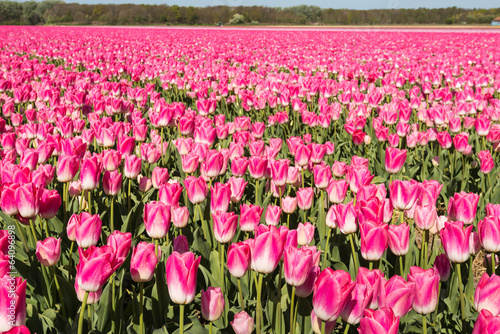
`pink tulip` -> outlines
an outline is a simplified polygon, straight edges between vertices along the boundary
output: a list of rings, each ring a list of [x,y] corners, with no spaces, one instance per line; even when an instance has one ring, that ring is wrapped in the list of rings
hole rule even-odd
[[[346,196],[349,184],[344,180],[334,180],[332,179],[329,184],[326,190],[328,194],[330,202],[334,204],[339,204],[343,202]]]
[[[160,246],[158,249],[158,257],[156,256],[155,249],[155,245],[151,243],[143,242],[139,242],[133,249],[131,258],[130,263],[130,272],[132,279],[136,282],[148,282],[154,277],[155,269],[157,265],[161,252]]]
[[[253,330],[254,325],[254,321],[252,317],[251,317],[244,311],[237,313],[234,316],[234,320],[230,323],[235,333],[236,334],[251,334]]]
[[[361,254],[364,259],[370,261],[378,261],[383,255],[388,246],[389,239],[388,232],[388,224],[378,224],[369,220],[362,223],[360,220],[361,249]]]
[[[74,228],[76,241],[78,246],[85,249],[93,245],[96,245],[100,237],[102,229],[102,222],[99,216],[99,214],[91,215],[87,212],[83,212],[79,215],[73,215],[75,218],[75,226]],[[68,236],[69,234],[69,223],[68,225]]]
[[[420,188],[419,183],[413,180],[407,181],[394,180],[389,186],[390,192],[390,197],[392,204],[394,208],[401,211],[408,210],[412,208],[418,197],[420,193]]]
[[[253,156],[249,158],[248,163],[249,163],[248,168],[250,175],[253,179],[260,179],[264,177],[264,174],[267,167],[267,159],[263,157],[257,156]]]
[[[405,223],[398,225],[389,225],[388,232],[389,239],[388,244],[391,251],[394,255],[400,256],[404,255],[408,252],[409,246],[409,234],[410,230],[408,225]]]
[[[413,309],[420,314],[429,314],[435,310],[438,303],[439,281],[439,277],[432,268],[425,270],[419,267],[413,266],[410,269],[410,273],[408,276],[408,282],[415,282],[415,291],[413,303]]]
[[[433,205],[421,206],[423,205],[416,205],[415,208],[414,217],[415,225],[419,228],[423,230],[429,230],[436,224],[437,218],[437,211],[435,206]]]
[[[322,334],[322,329],[321,329],[324,322],[316,316],[316,314],[313,309],[311,312],[311,328],[315,334]],[[324,334],[332,334],[337,324],[337,321],[327,321],[325,325],[325,330]]]
[[[381,308],[388,307],[392,309],[397,317],[401,317],[408,313],[412,306],[415,295],[415,282],[407,282],[400,276],[394,275],[386,282],[381,284],[378,307]]]
[[[106,150],[101,154],[102,164],[103,169],[107,171],[112,171],[116,170],[120,166],[121,160],[121,153],[114,150],[110,149]]]
[[[68,190],[69,196],[74,197],[78,196],[81,194],[82,190],[81,185],[81,181],[77,180],[79,181],[75,181],[69,182],[69,188]]]
[[[332,205],[329,209],[326,216],[325,222],[327,226],[333,229],[337,228],[338,226],[338,224],[335,211],[335,205]]]
[[[16,201],[15,197],[15,193],[17,189],[20,185],[16,183],[8,183],[0,186],[1,187],[0,206],[1,210],[7,215],[13,216],[19,214],[19,212]]]
[[[152,182],[151,179],[141,175],[140,174],[137,178],[137,180],[139,184],[139,191],[144,192],[146,192],[150,190],[152,186]]]
[[[269,274],[275,270],[282,256],[284,248],[284,240],[283,240],[279,230],[273,226],[269,226],[269,228],[263,229],[261,233],[256,234],[255,238],[249,242],[251,254],[252,268],[259,273]]]
[[[385,169],[388,173],[393,174],[397,174],[401,170],[404,165],[407,158],[407,149],[400,150],[396,148],[391,147],[387,147],[386,151],[385,160]]]
[[[463,191],[459,193],[457,193],[452,197],[451,197],[448,204],[448,214],[449,220],[456,221],[463,221],[465,225],[470,224],[474,221],[476,215],[477,207],[479,200],[479,195],[472,193],[466,193]]]
[[[286,182],[290,161],[286,159],[281,159],[283,160],[277,160],[273,162],[270,162],[272,174],[272,177],[274,182],[277,186],[281,186],[286,184]]]
[[[129,155],[125,157],[124,166],[123,170],[124,176],[130,179],[135,179],[140,173],[142,160],[138,157],[134,155]]]
[[[161,202],[152,201],[145,204],[143,217],[146,230],[147,234],[152,238],[156,239],[160,239],[164,238],[167,234],[169,230],[171,219],[170,207],[166,205]]]
[[[243,277],[246,273],[250,265],[250,249],[247,243],[240,242],[238,243],[234,243],[230,245],[228,250],[227,257],[227,265],[228,269],[232,276],[239,278]]]
[[[440,281],[443,282],[447,281],[449,279],[451,272],[451,265],[449,260],[445,254],[440,254],[436,257],[433,268],[436,273],[440,278]]]
[[[230,184],[216,183],[211,189],[211,203],[210,208],[212,215],[217,211],[221,211],[225,212],[228,210],[230,201],[231,193],[231,188]]]
[[[256,205],[248,204],[242,204],[240,207],[240,230],[248,232],[254,231],[257,226],[260,222],[263,210],[260,206]]]
[[[169,294],[172,301],[177,304],[188,304],[193,301],[196,293],[196,284],[199,262],[200,264],[201,257],[195,258],[194,253],[188,252],[181,254],[174,252],[168,257],[166,264],[166,278]]]
[[[39,213],[40,204],[41,190],[32,183],[27,183],[19,186],[15,191],[15,199],[17,207],[19,211],[19,215],[24,218],[33,218]]]
[[[266,210],[265,216],[265,220],[267,225],[277,226],[279,223],[282,210],[279,206],[271,205],[269,205]]]
[[[217,241],[221,243],[226,243],[230,242],[233,238],[237,228],[238,224],[238,215],[234,214],[234,212],[228,212],[218,211],[213,214],[213,222],[214,236]]]
[[[356,277],[356,282],[363,284],[367,286],[370,286],[373,292],[372,297],[367,304],[367,308],[374,309],[378,308],[378,303],[380,288],[385,282],[384,276],[380,270],[376,269],[372,270],[362,267],[360,267]]]
[[[189,200],[194,204],[198,204],[202,202],[206,199],[208,192],[208,188],[204,179],[201,177],[188,176],[184,181],[184,185],[186,189]]]
[[[444,228],[440,230],[440,235],[444,250],[449,259],[453,263],[463,263],[469,258],[470,252],[469,253],[470,235],[471,235],[473,226],[471,225],[464,230],[464,223],[460,221],[455,222],[446,222]]]
[[[500,329],[500,317],[495,317],[492,313],[485,309],[483,309],[479,314],[473,329],[472,334],[497,334]]]
[[[453,144],[457,152],[463,153],[465,151],[468,144],[468,139],[469,135],[467,132],[463,132],[458,134],[453,138]]]
[[[116,171],[109,172],[111,171],[105,171],[103,177],[103,189],[105,194],[109,196],[113,196],[117,195],[121,188],[122,180],[122,174],[115,170]]]
[[[500,313],[500,301],[498,297],[500,293],[500,276],[493,274],[490,276],[486,273],[484,273],[481,278],[476,288],[474,296],[474,306],[476,311],[480,312],[483,310],[487,310],[492,313],[493,316],[498,316]]]
[[[16,326],[24,325],[26,320],[26,287],[27,281],[22,279],[21,277],[12,278],[6,275],[0,278],[0,332],[6,333]]]
[[[354,233],[358,230],[357,221],[357,215],[353,203],[349,202],[348,204],[339,204],[334,206],[335,213],[337,221],[340,231],[344,234],[349,234]]]
[[[76,175],[80,166],[79,162],[79,158],[75,155],[64,155],[59,157],[57,164],[57,170],[56,172],[58,181],[63,183],[71,181]]]
[[[52,190],[42,189],[42,194],[40,199],[40,203],[39,214],[41,218],[48,219],[55,217],[62,203],[61,197],[56,189]]]
[[[303,210],[309,210],[312,206],[314,192],[312,188],[299,188],[296,193],[299,208]]]
[[[431,205],[435,206],[437,199],[440,195],[443,184],[441,184],[437,181],[433,180],[424,180],[421,184],[420,189],[421,187],[420,195],[418,200],[418,204],[424,206]]]
[[[282,208],[284,213],[290,214],[296,211],[297,207],[297,198],[288,196],[286,196],[286,197],[282,199]]]
[[[124,262],[128,255],[130,251],[132,240],[132,234],[129,232],[123,233],[115,229],[108,237],[107,241],[107,245],[111,247],[116,257],[115,266],[116,267],[120,265]]]
[[[343,177],[346,172],[347,168],[347,164],[343,162],[337,161],[335,161],[332,166],[332,175],[333,175],[338,178],[339,178]]]
[[[398,334],[398,331],[400,319],[391,308],[384,307],[380,309],[375,311],[369,309],[365,310],[364,317],[360,321],[360,325],[358,329],[360,334]]]
[[[175,227],[180,228],[186,227],[189,220],[189,211],[187,207],[177,207],[175,208],[171,208],[171,218],[173,223]]]
[[[247,158],[245,157],[238,157],[231,161],[231,171],[234,177],[241,177],[245,175],[249,162]]]
[[[299,249],[293,246],[289,246],[285,248],[284,255],[284,271],[285,279],[287,283],[293,286],[299,286],[305,283],[306,280],[313,265],[313,255],[311,251],[303,248]]]
[[[367,308],[373,297],[373,288],[369,285],[365,285],[361,283],[356,282],[354,288],[351,293],[347,298],[347,301],[341,313],[342,319],[349,324],[354,325],[358,324],[363,316],[366,308]]]
[[[496,216],[491,216],[481,220],[478,224],[478,233],[480,240],[481,244],[486,251],[490,253],[495,253],[500,251],[500,219]]]
[[[153,187],[156,189],[159,189],[161,185],[166,184],[169,178],[169,174],[167,168],[155,167],[152,172],[152,176],[151,178]]]
[[[222,154],[216,150],[210,150],[207,154],[206,158],[203,164],[204,168],[203,167],[201,168],[205,171],[205,175],[210,178],[214,178],[218,176],[220,173],[222,169],[224,162],[224,158]]]
[[[334,270],[330,268],[327,268],[321,272],[315,284],[312,302],[314,312],[318,318],[324,321],[335,321],[339,316],[344,308],[348,298],[355,286],[355,282],[352,282],[349,274],[342,270]]]
[[[179,200],[182,194],[183,188],[180,184],[176,182],[172,183],[168,182],[169,183],[164,183],[160,186],[158,195],[159,201],[163,203],[172,207],[177,207],[179,204]]]
[[[307,166],[309,162],[311,155],[311,148],[302,144],[298,144],[295,148],[294,153],[293,151],[295,158],[295,165],[300,166]]]
[[[332,177],[330,168],[327,164],[327,166],[315,165],[313,171],[315,187],[319,189],[323,189],[327,188],[328,184],[329,184]]]
[[[100,290],[114,271],[114,265],[115,257],[110,246],[96,247],[92,245],[86,251],[81,248],[78,249],[80,260],[77,266],[77,272],[75,280],[78,282],[78,286],[83,290],[89,292],[96,292]]]
[[[101,175],[102,166],[98,159],[96,155],[91,158],[85,159],[82,164],[80,172],[80,177],[82,189],[87,190],[92,190],[97,188],[99,183],[100,173]]]
[[[306,298],[313,292],[316,280],[319,275],[321,271],[319,266],[313,265],[310,270],[304,283],[298,286],[296,286],[296,294],[297,296],[302,298]]]
[[[495,204],[490,203],[486,204],[486,216],[500,216],[500,204]]]
[[[308,222],[304,223],[306,224],[300,223],[298,224],[297,231],[297,240],[298,244],[302,246],[310,244],[314,237],[315,228],[314,225],[313,225]]]
[[[59,261],[61,253],[61,238],[56,239],[52,237],[49,237],[42,241],[38,241],[36,247],[36,254],[37,258],[43,266],[49,267],[55,265]]]
[[[231,177],[228,181],[229,184],[231,189],[231,202],[236,202],[234,203],[240,202],[244,194],[245,188],[248,182],[247,182],[242,178],[237,178]]]
[[[493,169],[495,165],[494,159],[493,158],[489,150],[483,150],[485,151],[480,151],[477,155],[480,162],[480,171],[484,174],[489,174]]]
[[[374,177],[368,169],[358,167],[356,168],[353,167],[348,169],[348,174],[347,172],[346,180],[349,184],[349,188],[353,193],[357,193],[360,186],[366,185],[370,184]]]
[[[201,312],[203,317],[208,321],[214,321],[220,318],[224,310],[225,302],[224,296],[222,292],[221,288],[210,287],[205,291],[201,289]]]
[[[193,173],[197,170],[199,163],[199,156],[190,154],[186,154],[181,156],[182,168],[183,172],[189,174]]]

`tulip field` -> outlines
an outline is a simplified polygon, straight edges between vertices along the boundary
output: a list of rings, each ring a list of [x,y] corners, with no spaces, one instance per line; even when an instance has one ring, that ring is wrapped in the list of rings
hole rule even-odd
[[[212,28],[0,27],[0,333],[263,334],[335,333],[354,334],[439,333],[500,334],[500,199],[500,32],[412,31],[217,29]]]

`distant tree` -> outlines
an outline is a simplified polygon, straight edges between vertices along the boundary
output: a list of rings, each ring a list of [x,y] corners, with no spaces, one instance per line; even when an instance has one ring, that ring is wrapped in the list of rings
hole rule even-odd
[[[244,22],[244,16],[240,14],[236,13],[237,14],[234,14],[232,18],[229,22],[229,24],[234,25],[243,24]]]

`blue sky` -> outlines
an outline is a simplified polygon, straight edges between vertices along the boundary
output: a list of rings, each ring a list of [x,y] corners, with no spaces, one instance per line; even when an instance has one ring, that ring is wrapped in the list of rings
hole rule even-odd
[[[257,0],[145,0],[141,1],[133,0],[66,0],[66,2],[75,2],[88,4],[107,3],[132,3],[161,4],[202,7],[209,6],[225,5],[230,6],[254,6],[287,7],[304,4],[315,5],[324,8],[333,8],[338,9],[342,8],[353,9],[373,9],[404,8],[417,8],[421,7],[434,8],[440,8],[454,6],[462,8],[495,8],[500,7],[500,0],[479,0],[475,1],[451,0],[443,0],[439,1],[433,0],[421,0],[417,1],[399,0],[357,0],[343,1],[321,0],[277,0],[273,1]]]

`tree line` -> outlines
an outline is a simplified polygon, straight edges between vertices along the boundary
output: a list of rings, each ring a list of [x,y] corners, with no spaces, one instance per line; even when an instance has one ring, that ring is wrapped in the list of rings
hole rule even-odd
[[[72,25],[212,25],[216,24],[279,25],[392,25],[435,24],[489,24],[492,20],[500,15],[500,8],[488,9],[465,9],[454,7],[431,9],[426,8],[410,9],[381,9],[367,10],[325,9],[315,6],[303,5],[285,8],[277,8],[258,6],[242,6],[234,7],[224,6],[200,7],[169,5],[117,4],[100,4],[92,5],[88,4],[66,3],[60,0],[47,0],[42,2],[28,1],[24,2],[6,1],[0,1],[0,25],[38,25],[42,24],[53,25],[63,24]]]

